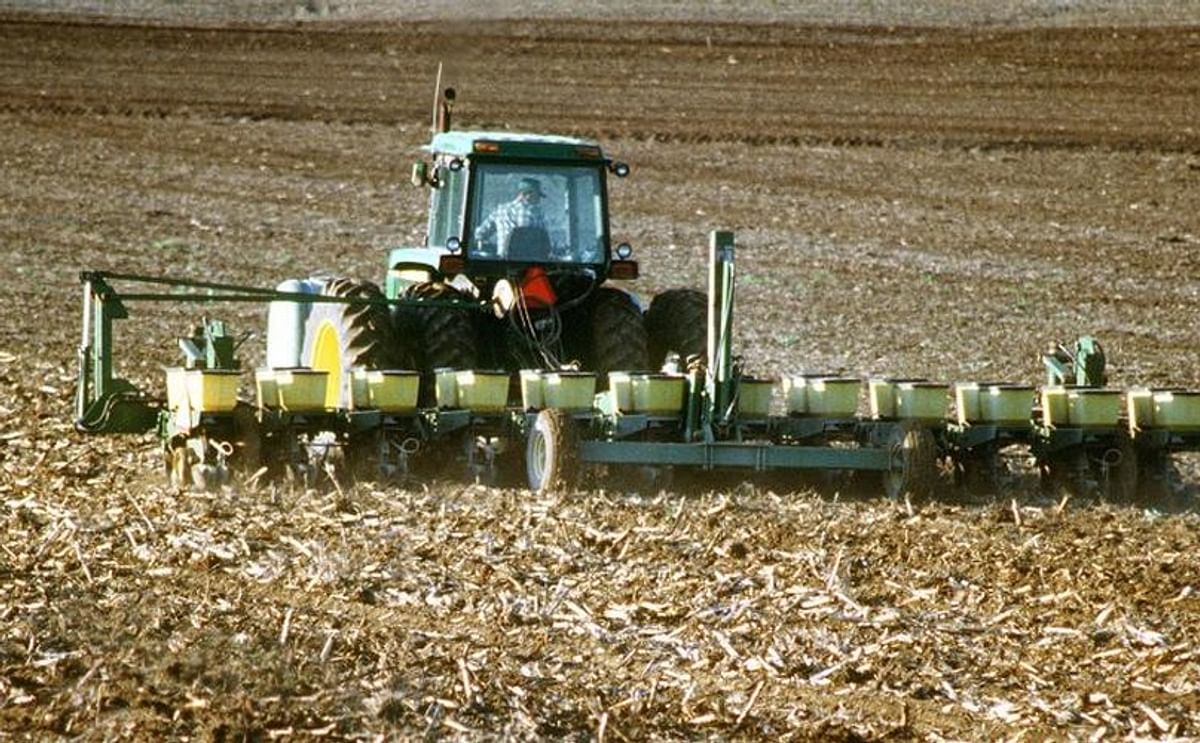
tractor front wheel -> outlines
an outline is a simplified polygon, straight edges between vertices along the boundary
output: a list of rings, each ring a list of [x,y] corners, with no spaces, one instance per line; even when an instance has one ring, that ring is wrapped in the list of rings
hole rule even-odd
[[[539,412],[528,435],[526,450],[526,474],[530,489],[539,494],[570,491],[575,488],[579,481],[578,438],[573,419],[565,410],[550,408]]]

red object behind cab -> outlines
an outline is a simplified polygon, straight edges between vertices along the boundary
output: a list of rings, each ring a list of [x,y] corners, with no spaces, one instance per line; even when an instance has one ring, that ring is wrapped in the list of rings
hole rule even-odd
[[[557,302],[557,297],[543,268],[539,266],[531,266],[525,272],[520,290],[526,304],[529,308],[544,308],[553,306]]]

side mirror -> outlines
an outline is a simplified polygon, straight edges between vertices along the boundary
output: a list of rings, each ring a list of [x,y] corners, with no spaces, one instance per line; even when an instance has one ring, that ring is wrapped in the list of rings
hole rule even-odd
[[[418,161],[413,164],[411,179],[412,184],[417,187],[422,187],[428,184],[428,164],[424,161]]]
[[[610,166],[611,172],[619,178],[623,178],[629,175],[630,171],[628,164],[621,162],[613,162]]]

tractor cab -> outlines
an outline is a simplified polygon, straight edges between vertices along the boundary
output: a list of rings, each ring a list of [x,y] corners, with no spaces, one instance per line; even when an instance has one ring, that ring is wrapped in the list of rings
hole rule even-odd
[[[428,148],[433,160],[414,165],[413,183],[430,188],[429,218],[424,247],[400,248],[391,251],[386,291],[389,297],[402,296],[410,286],[430,281],[450,281],[462,275],[486,296],[500,280],[520,281],[543,272],[564,280],[600,284],[608,278],[635,278],[637,270],[626,246],[619,247],[614,257],[610,241],[607,199],[607,175],[626,176],[628,167],[608,159],[595,141],[568,137],[490,132],[450,131],[436,134]]]

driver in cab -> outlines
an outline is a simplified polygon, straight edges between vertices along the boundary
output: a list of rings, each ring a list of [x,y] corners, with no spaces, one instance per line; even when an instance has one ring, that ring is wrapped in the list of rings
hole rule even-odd
[[[483,249],[494,250],[497,257],[502,259],[509,258],[517,260],[533,258],[543,260],[549,257],[549,242],[546,219],[541,204],[544,195],[539,179],[525,177],[519,181],[516,193],[513,199],[498,206],[476,229],[474,234],[476,245]],[[514,255],[519,252],[535,254],[540,251],[542,255]],[[520,245],[515,244],[514,238],[519,238]]]

